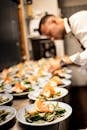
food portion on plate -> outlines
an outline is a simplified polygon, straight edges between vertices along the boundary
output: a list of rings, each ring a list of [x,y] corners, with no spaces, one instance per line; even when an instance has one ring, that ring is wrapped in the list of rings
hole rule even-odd
[[[43,84],[41,87],[42,88],[46,86],[54,86],[52,87],[63,85],[65,84],[59,76],[52,76],[44,85],[44,81]]]
[[[18,111],[17,116],[16,116],[18,121],[23,124],[27,125],[36,126],[42,126],[55,124],[59,122],[64,120],[70,116],[72,112],[72,108],[69,105],[62,102],[50,101],[46,101],[43,99],[37,99],[34,104],[30,104],[30,105],[24,107]]]
[[[40,85],[40,88],[42,88],[46,86],[50,86],[57,87],[55,86],[60,87],[65,87],[71,85],[71,80],[63,78],[61,78],[58,76],[52,76],[48,81],[44,83],[43,81],[42,84],[44,85]],[[38,85],[39,87],[39,84]]]
[[[9,103],[13,100],[13,96],[11,94],[7,94],[1,93],[0,96],[0,105],[5,105]]]
[[[55,86],[65,84],[61,81],[63,80],[58,76],[54,76],[49,80],[48,84],[52,84],[50,85]]]
[[[55,98],[61,95],[61,91],[58,91],[57,87],[54,87],[52,86],[47,85],[43,87],[41,93],[40,91],[40,96],[39,94],[38,98],[50,99],[48,98]]]
[[[71,72],[72,71],[66,68],[62,68],[58,70],[55,70],[53,73],[53,75],[57,75],[61,78],[71,79],[70,78],[72,77]]]
[[[35,107],[31,110],[29,110],[29,111],[25,109],[25,115],[24,116],[26,121],[30,123],[32,123],[36,121],[42,120],[43,121],[50,122],[57,118],[57,117],[61,117],[65,115],[63,114],[67,111],[63,108],[59,108],[57,103],[50,103],[50,104],[46,102],[42,99],[38,100],[36,100],[35,103]]]
[[[57,87],[49,86],[45,86],[40,93],[38,97],[39,98],[43,98],[47,100],[57,100],[67,95],[68,94],[68,90],[64,88]]]
[[[1,111],[0,109],[0,123],[1,123],[6,120],[6,118],[10,113],[11,112],[4,110],[6,109],[2,109]]]
[[[12,89],[12,93],[20,93],[32,91],[32,87],[30,83],[30,82],[27,81],[27,80],[23,80],[19,82],[17,82],[15,83],[14,86],[13,85],[11,91]]]
[[[29,93],[28,96],[30,100],[35,100],[40,98],[41,100],[41,98],[47,100],[57,100],[61,98],[62,98],[68,94],[68,90],[64,88],[60,87],[62,88],[58,87],[48,86],[45,86],[45,87],[41,89],[37,89]]]
[[[17,79],[14,78],[14,80],[11,76],[10,80],[11,78],[11,82],[10,83],[6,81],[7,82],[3,81],[3,92],[9,93],[13,95],[13,96],[15,95],[19,95],[22,94],[20,95],[24,94],[22,95],[27,94],[28,94],[28,92],[33,90],[30,82],[26,79],[21,79],[23,78]]]
[[[13,120],[16,116],[16,112],[15,108],[8,106],[0,106],[0,126],[4,125],[11,121],[12,121],[12,118]]]

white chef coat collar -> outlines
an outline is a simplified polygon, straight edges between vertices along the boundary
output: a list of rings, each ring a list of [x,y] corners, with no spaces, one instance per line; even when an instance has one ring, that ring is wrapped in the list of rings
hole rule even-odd
[[[64,24],[66,32],[66,33],[70,33],[71,31],[71,29],[69,25],[68,20],[67,18],[64,18]]]

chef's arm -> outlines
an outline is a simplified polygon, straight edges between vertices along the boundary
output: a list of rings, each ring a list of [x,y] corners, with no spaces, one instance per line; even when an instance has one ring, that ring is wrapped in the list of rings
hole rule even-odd
[[[82,65],[81,66],[85,64],[87,64],[87,49],[86,47],[85,51],[81,52],[82,53],[79,52],[69,57],[72,62],[78,65]]]

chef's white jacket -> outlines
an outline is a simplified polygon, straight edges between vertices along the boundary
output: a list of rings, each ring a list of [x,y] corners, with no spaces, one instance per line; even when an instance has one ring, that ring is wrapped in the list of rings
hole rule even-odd
[[[70,58],[72,61],[73,62],[76,64],[80,65],[84,65],[83,66],[87,64],[87,12],[85,9],[84,11],[80,11],[74,14],[70,17],[68,18],[70,19],[64,18],[64,22],[65,28],[67,34],[70,33],[72,33],[76,38],[79,42],[85,49],[83,52],[77,52],[74,54],[70,56]]]

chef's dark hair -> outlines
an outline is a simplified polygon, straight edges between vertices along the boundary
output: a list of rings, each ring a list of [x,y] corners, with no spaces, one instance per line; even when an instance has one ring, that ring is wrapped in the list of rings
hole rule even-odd
[[[46,14],[46,15],[42,17],[39,23],[39,29],[38,30],[40,34],[42,34],[41,29],[41,25],[44,24],[45,24],[49,17],[55,16],[52,14]]]

